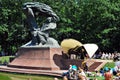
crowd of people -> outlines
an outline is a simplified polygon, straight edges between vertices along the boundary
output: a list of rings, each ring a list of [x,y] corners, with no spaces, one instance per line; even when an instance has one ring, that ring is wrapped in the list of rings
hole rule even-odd
[[[69,65],[69,68],[67,72],[64,72],[62,76],[64,78],[61,80],[98,80],[97,77],[102,77],[102,76],[105,78],[100,80],[120,80],[120,66],[116,66],[119,68],[114,69],[106,67],[102,68],[98,71],[95,71],[95,73],[90,72],[86,72],[85,70],[80,67],[78,67],[75,65]],[[56,76],[54,79],[55,80],[59,80]],[[32,80],[30,77],[28,80]],[[91,78],[88,77],[95,77],[91,79]]]
[[[112,60],[116,58],[118,58],[120,61],[120,53],[114,52],[115,53],[110,53],[100,52],[96,54],[92,57],[95,59],[103,59],[103,60],[107,59]]]
[[[63,73],[62,78],[63,76],[63,80],[98,80],[96,77],[104,77],[104,80],[120,80],[120,65],[119,64],[115,64],[115,67],[114,68],[110,68],[106,67],[102,68],[98,71],[93,72],[95,73],[87,71],[83,68],[82,67],[78,67],[75,65],[70,65],[68,71]],[[90,77],[95,77],[93,79],[88,78]],[[56,77],[54,80],[58,80]]]
[[[116,68],[112,68],[104,67],[106,68],[101,68],[100,71],[95,71],[95,75],[90,74],[92,75],[90,76],[96,76],[100,77],[101,76],[102,77],[103,75],[104,79],[105,80],[120,80],[120,67],[116,66],[119,68],[114,67]]]
[[[86,75],[84,71],[81,67],[77,67],[76,65],[70,65],[68,71],[64,73],[63,73],[62,77],[63,75],[63,80],[88,80]]]

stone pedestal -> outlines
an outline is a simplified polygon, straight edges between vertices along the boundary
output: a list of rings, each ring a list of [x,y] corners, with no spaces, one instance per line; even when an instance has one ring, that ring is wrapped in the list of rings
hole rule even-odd
[[[9,67],[22,68],[33,69],[48,70],[59,70],[63,68],[62,61],[61,63],[62,57],[62,51],[61,53],[62,49],[60,48],[55,48],[39,47],[24,47],[22,48],[21,48],[18,50],[16,58],[10,63],[8,65]]]
[[[61,65],[64,65],[64,69],[68,70],[69,69],[69,65],[76,65],[77,67],[81,67],[82,69],[82,64],[83,60],[75,59],[62,59],[63,64]]]

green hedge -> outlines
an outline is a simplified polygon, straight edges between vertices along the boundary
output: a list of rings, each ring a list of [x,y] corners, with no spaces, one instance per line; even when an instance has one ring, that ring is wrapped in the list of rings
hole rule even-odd
[[[0,64],[3,64],[5,62],[9,63],[11,57],[15,57],[13,56],[3,56],[1,57],[0,58]]]

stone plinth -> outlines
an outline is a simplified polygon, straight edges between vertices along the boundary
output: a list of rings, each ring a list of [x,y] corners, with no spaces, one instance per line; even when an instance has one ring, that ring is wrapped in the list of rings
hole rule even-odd
[[[24,48],[20,48],[17,53],[17,57],[10,63],[9,62],[8,67],[22,68],[33,69],[48,70],[60,70],[63,66],[61,61],[62,59],[62,52],[61,54],[62,49],[60,48],[53,48],[41,47],[43,48],[39,47],[22,47]]]
[[[83,60],[75,59],[62,59],[63,65],[64,65],[64,69],[69,69],[69,65],[76,65],[78,67],[82,67],[82,64]]]

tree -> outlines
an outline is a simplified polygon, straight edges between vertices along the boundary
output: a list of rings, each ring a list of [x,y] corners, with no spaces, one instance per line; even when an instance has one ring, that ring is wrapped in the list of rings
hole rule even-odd
[[[66,38],[73,38],[78,40],[84,44],[85,43],[94,43],[98,44],[98,45],[102,51],[112,51],[110,52],[116,51],[120,51],[119,46],[120,48],[120,41],[119,43],[120,35],[120,27],[119,29],[120,23],[120,0],[75,0],[34,0],[35,2],[36,1],[44,3],[52,7],[53,11],[60,17],[60,21],[56,24],[58,24],[56,29],[53,32],[52,30],[50,36],[54,37],[56,39],[61,43],[62,40]],[[25,16],[22,11],[22,5],[24,2],[33,1],[33,0],[5,0],[0,0],[0,13],[1,11],[0,18],[0,45],[2,49],[6,49],[6,51],[13,52],[17,51],[17,48],[31,40],[29,32],[29,28],[28,28],[24,25],[25,21]]]

